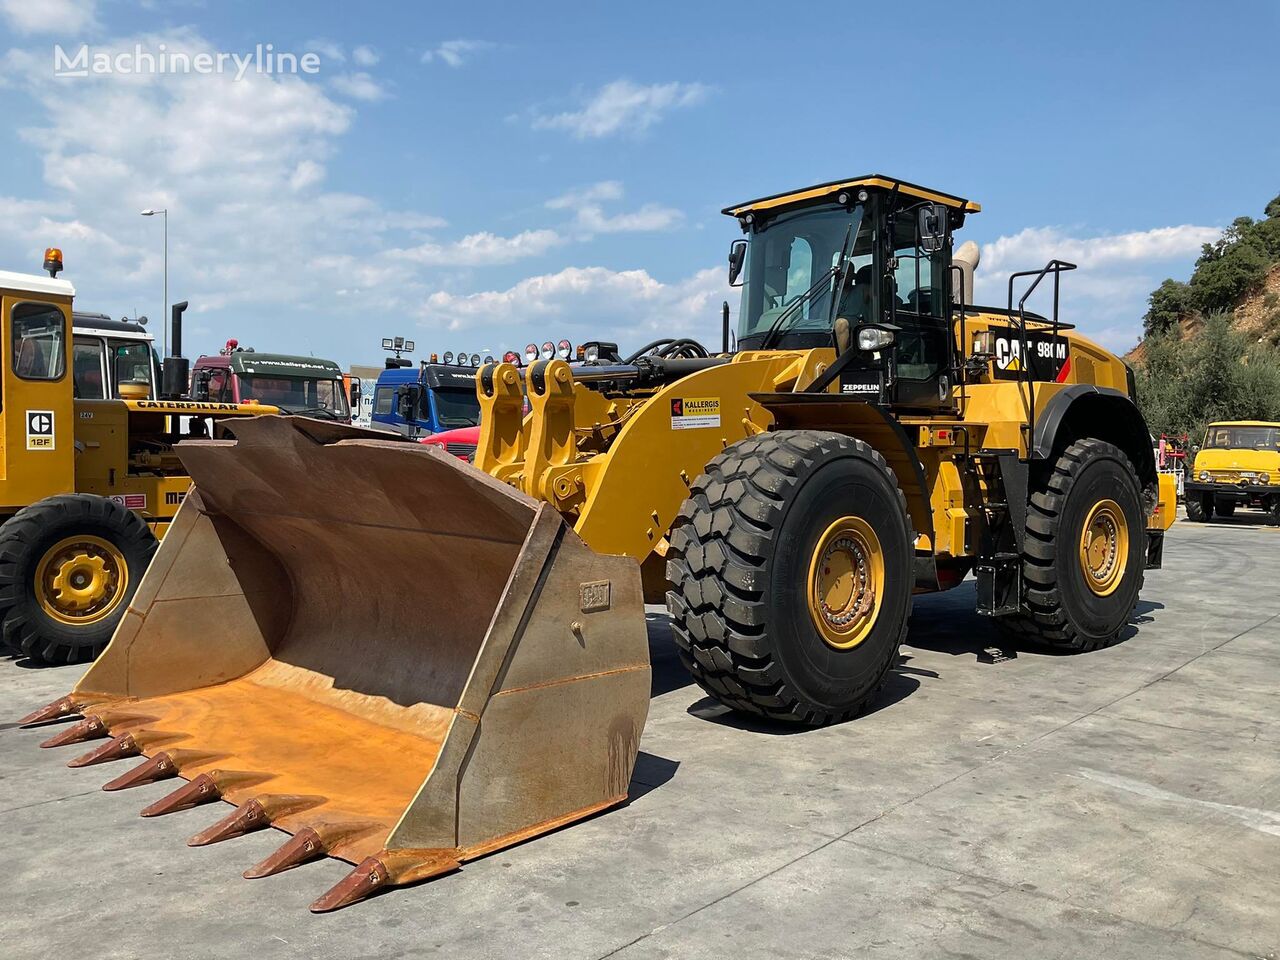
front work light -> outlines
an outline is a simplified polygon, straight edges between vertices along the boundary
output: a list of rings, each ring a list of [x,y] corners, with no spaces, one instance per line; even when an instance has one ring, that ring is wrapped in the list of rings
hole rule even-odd
[[[857,331],[857,349],[867,352],[873,352],[882,350],[894,343],[894,331],[877,327],[865,327]]]

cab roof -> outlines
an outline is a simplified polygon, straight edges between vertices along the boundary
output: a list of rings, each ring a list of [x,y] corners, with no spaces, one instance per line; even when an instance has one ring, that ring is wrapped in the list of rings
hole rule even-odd
[[[920,199],[936,202],[966,213],[975,213],[981,210],[980,204],[960,197],[934,190],[881,174],[873,174],[834,181],[740,203],[721,210],[725,215],[737,217],[752,211],[774,209],[832,196],[843,190],[861,187],[869,189],[892,190],[895,186],[900,193]]]
[[[74,286],[67,280],[52,278],[46,275],[26,274],[0,270],[0,288],[22,293],[51,294],[70,298],[75,296]]]
[[[1207,428],[1222,427],[1256,427],[1275,428],[1280,427],[1280,422],[1271,421],[1247,420],[1241,420],[1239,421],[1217,421],[1209,423]]]

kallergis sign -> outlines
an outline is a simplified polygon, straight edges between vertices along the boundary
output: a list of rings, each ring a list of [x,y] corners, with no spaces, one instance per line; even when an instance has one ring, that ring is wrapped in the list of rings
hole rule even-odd
[[[1022,335],[1017,328],[992,326],[994,358],[993,363],[995,378],[1006,380],[1021,379],[1028,370],[1033,381],[1059,381],[1065,379],[1070,367],[1069,341],[1066,337],[1029,329]]]
[[[671,424],[673,430],[688,429],[711,428],[720,426],[720,398],[672,398],[670,402],[671,406]]]

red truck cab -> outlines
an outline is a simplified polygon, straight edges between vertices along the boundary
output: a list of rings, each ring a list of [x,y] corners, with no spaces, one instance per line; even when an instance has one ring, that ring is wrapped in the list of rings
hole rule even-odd
[[[195,360],[192,370],[191,394],[194,399],[238,403],[251,401],[275,406],[285,413],[350,422],[351,416],[346,383],[341,368],[333,361],[312,357],[261,353],[239,347],[236,340],[229,340],[225,349],[215,356],[203,355]]]

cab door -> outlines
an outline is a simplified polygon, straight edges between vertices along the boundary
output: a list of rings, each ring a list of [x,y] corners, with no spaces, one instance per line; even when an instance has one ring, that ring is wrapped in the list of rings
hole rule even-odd
[[[0,378],[0,420],[3,424],[3,455],[0,459],[0,506],[11,508],[25,506],[52,495],[74,492],[75,432],[72,379],[71,299],[9,291],[0,298],[0,359],[4,366]]]
[[[906,213],[893,218],[890,269],[885,294],[891,307],[892,321],[898,328],[893,349],[895,380],[891,401],[895,406],[931,412],[950,411],[953,407],[950,378],[953,351],[945,247],[929,253],[921,248],[917,218]]]

